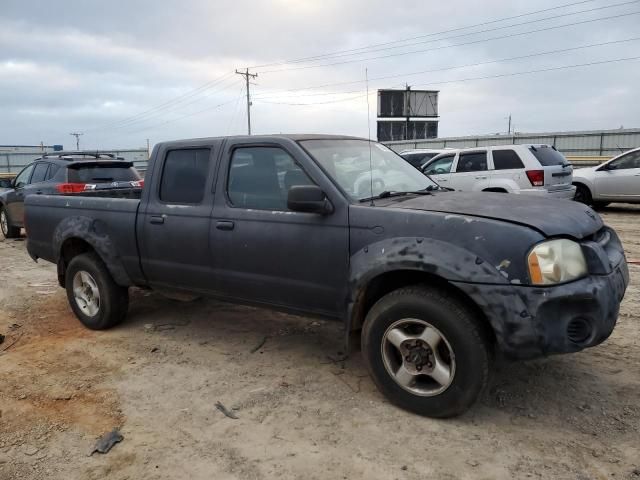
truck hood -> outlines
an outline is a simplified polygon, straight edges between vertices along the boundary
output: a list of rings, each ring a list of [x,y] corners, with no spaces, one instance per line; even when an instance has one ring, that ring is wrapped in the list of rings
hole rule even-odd
[[[589,207],[574,201],[547,199],[524,195],[483,192],[435,192],[434,194],[415,197],[402,197],[388,198],[389,202],[376,201],[376,205],[394,208],[440,212],[449,214],[488,218],[523,225],[534,229],[547,236],[569,236],[580,239],[592,234],[604,226],[600,216]]]

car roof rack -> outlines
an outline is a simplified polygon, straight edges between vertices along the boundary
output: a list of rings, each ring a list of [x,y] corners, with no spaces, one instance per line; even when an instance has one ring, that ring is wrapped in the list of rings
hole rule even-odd
[[[42,155],[42,158],[48,158],[57,157],[61,159],[65,159],[62,157],[72,157],[76,156],[91,157],[98,159],[100,158],[115,159],[119,159],[122,157],[116,157],[116,155],[112,153],[108,153],[92,151],[56,151],[52,152],[47,152]],[[73,160],[72,158],[68,158],[69,160]]]

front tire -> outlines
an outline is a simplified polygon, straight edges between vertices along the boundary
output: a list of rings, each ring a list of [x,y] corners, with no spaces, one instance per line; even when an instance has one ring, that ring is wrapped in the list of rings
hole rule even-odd
[[[11,226],[11,222],[7,212],[4,207],[0,207],[0,228],[5,238],[9,239],[12,238],[18,238],[20,235],[20,227]]]
[[[588,187],[581,184],[575,184],[576,188],[576,192],[574,196],[574,200],[581,203],[588,205],[592,205],[593,202],[591,193]]]
[[[382,298],[373,306],[367,315],[362,332],[362,349],[366,364],[376,386],[391,402],[407,410],[430,417],[443,418],[460,415],[473,405],[488,382],[490,358],[489,341],[474,313],[462,302],[446,291],[425,286],[410,286],[393,291]]]
[[[128,308],[128,289],[116,284],[101,259],[93,252],[76,256],[71,260],[65,273],[65,286],[69,303],[73,311],[80,321],[88,328],[94,330],[102,330],[110,328],[122,322],[126,316]]]

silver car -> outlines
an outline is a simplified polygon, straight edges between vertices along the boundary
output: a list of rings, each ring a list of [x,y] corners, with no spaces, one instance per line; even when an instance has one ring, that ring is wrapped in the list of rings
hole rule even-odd
[[[573,183],[576,187],[575,200],[598,207],[602,207],[612,202],[633,203],[640,203],[640,148],[636,148],[620,155],[596,167],[576,169],[573,173]]]

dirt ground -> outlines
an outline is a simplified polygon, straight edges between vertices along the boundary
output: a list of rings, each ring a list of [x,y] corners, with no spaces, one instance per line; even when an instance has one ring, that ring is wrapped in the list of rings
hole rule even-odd
[[[24,241],[0,240],[0,333],[7,335],[0,347],[0,480],[29,479],[260,479],[277,477],[281,479],[477,479],[545,478],[564,479],[640,479],[640,265],[630,265],[632,283],[624,300],[618,325],[611,338],[602,345],[577,354],[521,363],[497,362],[492,380],[481,401],[463,417],[443,421],[419,417],[392,406],[379,394],[368,377],[359,354],[341,362],[341,332],[337,324],[203,300],[186,303],[141,291],[133,292],[128,321],[112,331],[94,332],[84,329],[70,312],[64,291],[57,286],[53,264],[33,263],[26,254]],[[640,260],[640,207],[618,206],[603,211],[606,222],[618,229],[629,260]],[[107,454],[89,455],[97,438],[117,426],[125,438]],[[239,418],[228,418],[215,408],[218,401]]]

